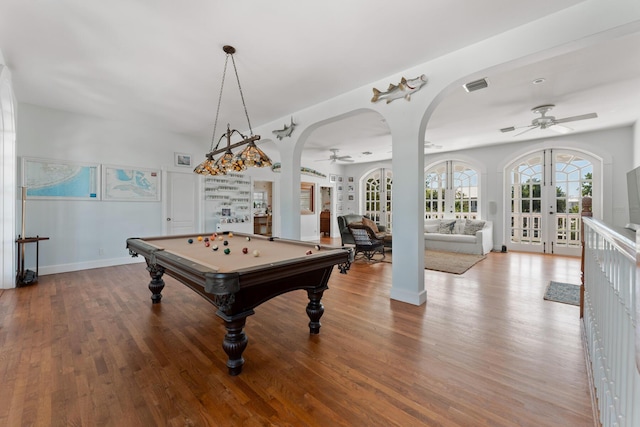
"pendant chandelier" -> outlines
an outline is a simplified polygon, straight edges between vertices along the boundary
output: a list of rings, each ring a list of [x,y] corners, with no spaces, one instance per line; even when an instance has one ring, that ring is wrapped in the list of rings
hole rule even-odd
[[[195,173],[203,175],[223,175],[229,172],[240,172],[245,170],[249,167],[270,167],[272,163],[271,159],[261,150],[255,145],[255,141],[260,140],[260,135],[254,135],[251,126],[233,55],[236,51],[234,47],[226,45],[222,48],[226,56],[213,133],[210,150],[206,155],[206,160],[194,168]],[[227,124],[227,130],[218,140],[214,148],[219,113],[224,85],[229,56],[231,58],[248,126],[250,132],[250,136],[244,135],[235,129],[231,129],[229,124]],[[242,140],[232,144],[230,139],[237,134]],[[226,138],[226,147],[220,149],[218,148],[223,138]],[[247,146],[245,148],[234,155],[232,150],[243,146]],[[222,154],[219,158],[215,158],[218,154]]]

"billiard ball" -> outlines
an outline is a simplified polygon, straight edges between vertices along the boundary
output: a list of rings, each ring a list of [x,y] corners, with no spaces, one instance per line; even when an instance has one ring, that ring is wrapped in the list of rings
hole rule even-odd
[[[200,241],[204,240],[203,239],[203,237],[202,236],[198,236],[197,240]]]
[[[243,254],[247,254],[248,252],[248,248],[244,247],[242,250]]]
[[[315,249],[319,251],[321,248],[321,246],[319,245],[315,245]]]
[[[213,245],[212,248],[213,251],[217,251],[218,250],[218,246],[217,245]]]
[[[229,248],[225,248],[227,249],[224,249],[224,253],[228,255],[229,253],[230,255],[231,250]]]
[[[233,237],[233,233],[229,232],[228,235],[229,238],[232,238]]]
[[[209,240],[208,236],[207,238],[206,236],[204,239],[204,242],[208,242]]]
[[[209,247],[210,245],[209,241],[205,241],[204,243],[205,247]]]
[[[248,235],[246,238],[247,241],[250,241],[251,239],[250,235],[249,237]]]
[[[223,239],[222,235],[221,237],[220,235],[218,238],[219,241],[222,241]]]
[[[306,250],[306,255],[311,255],[312,253],[311,249],[310,251],[309,249],[307,252]]]
[[[223,244],[224,246],[228,246],[229,242],[226,240],[224,240]]]
[[[255,257],[259,257],[260,256],[260,252],[258,250],[254,250],[253,252],[253,256]]]
[[[191,239],[188,239],[188,243],[191,244],[193,243],[193,239],[189,238]]]

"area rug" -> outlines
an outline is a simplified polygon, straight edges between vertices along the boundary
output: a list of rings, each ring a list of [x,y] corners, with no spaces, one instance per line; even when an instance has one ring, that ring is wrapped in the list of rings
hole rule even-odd
[[[461,274],[465,272],[482,260],[487,257],[483,255],[467,254],[425,250],[425,257],[424,261],[425,265],[425,269],[455,274]],[[392,263],[392,257],[388,252],[386,258],[382,261]]]
[[[580,302],[580,286],[578,285],[551,281],[545,293],[544,298],[546,300],[579,306]]]

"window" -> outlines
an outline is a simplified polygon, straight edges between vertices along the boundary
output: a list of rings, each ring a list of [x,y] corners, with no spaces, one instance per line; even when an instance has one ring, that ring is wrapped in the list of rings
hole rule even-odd
[[[462,162],[453,161],[449,160],[438,164],[428,169],[425,175],[425,219],[443,218],[447,212],[453,213],[456,218],[465,219],[474,219],[478,217],[479,195],[478,172],[470,166]]]

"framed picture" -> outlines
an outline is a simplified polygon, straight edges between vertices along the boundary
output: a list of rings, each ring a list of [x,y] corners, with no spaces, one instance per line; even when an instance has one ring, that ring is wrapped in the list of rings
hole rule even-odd
[[[353,201],[354,199],[354,195],[350,194],[348,197],[349,202],[350,201]]]
[[[336,175],[332,174],[330,174],[330,181],[331,183],[335,183],[337,178]]]
[[[343,211],[343,207],[342,203],[338,203],[336,206],[338,212],[342,212]]]
[[[100,164],[22,157],[22,184],[26,189],[26,197],[30,199],[59,199],[82,200],[100,200]]]
[[[354,177],[348,177],[348,182],[350,183],[354,182]]]
[[[342,184],[339,184],[337,187],[337,191],[343,191],[343,187]]]
[[[190,154],[182,153],[176,153],[178,152],[174,153],[174,162],[175,166],[186,167],[191,167],[192,165],[192,158]]]
[[[348,191],[349,193],[353,193],[354,191],[354,185],[348,185]]]
[[[343,177],[342,176],[338,176],[338,182],[343,182]]]
[[[157,169],[151,169],[123,166],[103,165],[103,175],[102,179],[103,187],[103,200],[124,201],[160,201],[161,179],[160,171]]]
[[[229,208],[222,208],[221,211],[221,215],[226,217],[230,217],[231,215],[231,209]]]

